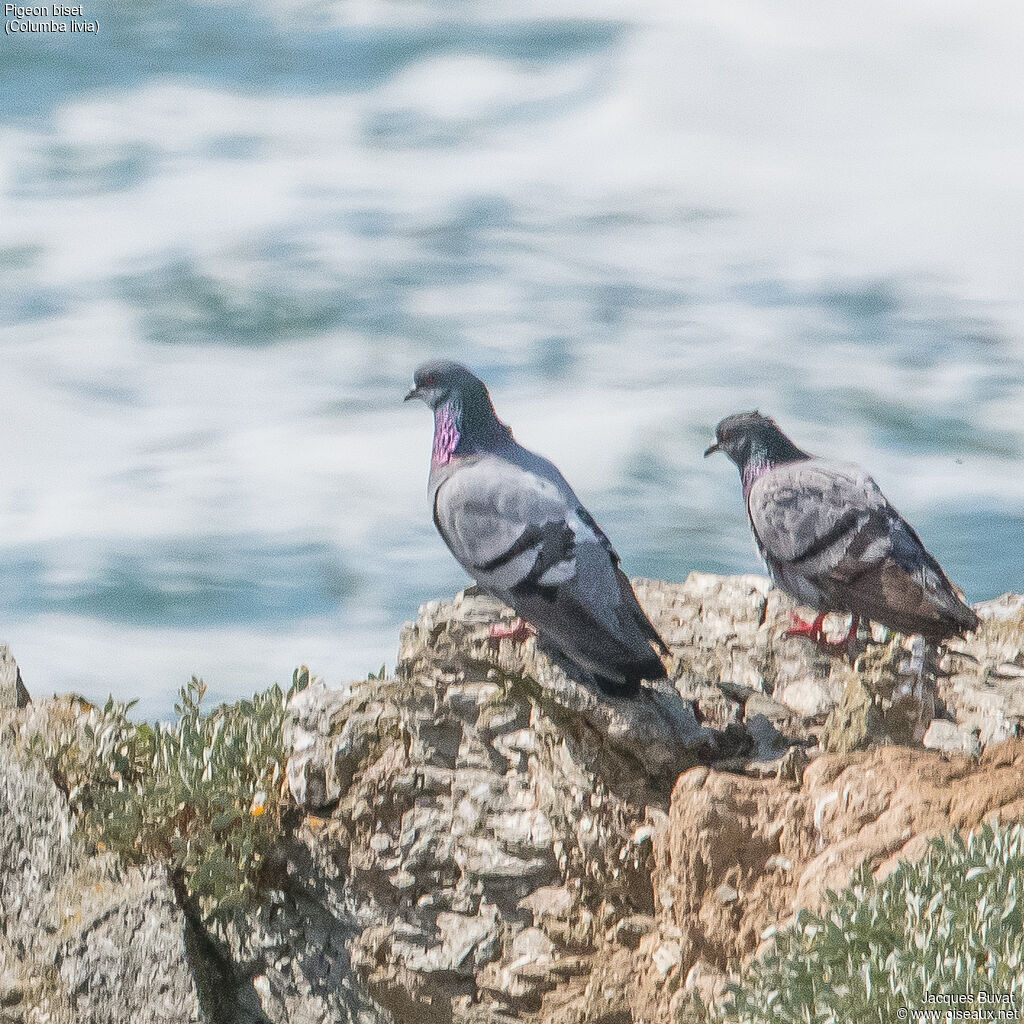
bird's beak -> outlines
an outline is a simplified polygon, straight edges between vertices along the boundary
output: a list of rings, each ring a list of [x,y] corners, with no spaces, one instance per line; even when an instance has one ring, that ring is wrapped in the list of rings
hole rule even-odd
[[[716,442],[706,449],[704,453],[704,457],[706,458],[712,454],[721,450],[720,443]]]
[[[412,399],[421,398],[422,394],[418,388],[414,387],[409,393],[405,395],[404,400],[406,402]]]

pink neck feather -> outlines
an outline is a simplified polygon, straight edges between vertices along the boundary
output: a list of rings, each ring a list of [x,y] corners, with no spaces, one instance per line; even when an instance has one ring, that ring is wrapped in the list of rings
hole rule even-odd
[[[435,409],[435,428],[433,441],[432,460],[433,465],[445,465],[450,462],[459,443],[460,437],[459,423],[460,417],[457,410],[451,404],[447,403]]]
[[[772,463],[768,461],[762,461],[751,459],[744,466],[742,470],[742,487],[744,496],[748,495],[754,483],[766,472],[772,468]]]

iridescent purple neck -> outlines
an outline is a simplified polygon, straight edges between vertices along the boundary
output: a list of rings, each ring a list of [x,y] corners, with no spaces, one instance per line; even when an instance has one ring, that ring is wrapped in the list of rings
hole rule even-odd
[[[437,466],[449,464],[459,444],[461,436],[461,407],[452,402],[447,402],[436,407],[434,411],[435,428],[434,433],[432,455],[432,464]]]
[[[755,482],[776,464],[767,459],[757,459],[752,457],[743,465],[741,472],[742,486],[744,497],[748,496],[751,489]]]

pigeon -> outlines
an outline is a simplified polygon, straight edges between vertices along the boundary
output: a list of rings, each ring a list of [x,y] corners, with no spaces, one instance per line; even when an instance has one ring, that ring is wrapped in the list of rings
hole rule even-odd
[[[462,364],[443,360],[425,363],[415,371],[414,386],[405,399],[421,399],[433,410],[435,423],[428,491],[435,526],[454,556],[483,590],[512,608],[537,631],[539,637],[609,696],[632,697],[639,692],[641,680],[665,679],[667,672],[656,650],[668,654],[667,647],[642,610],[611,543],[553,463],[517,444],[510,429],[496,417],[486,386]],[[492,635],[524,636],[521,630],[503,633],[493,629]]]
[[[822,460],[796,447],[772,419],[755,412],[730,415],[716,426],[716,440],[704,454],[724,451],[740,470],[743,492],[755,540],[775,585],[819,613],[812,623],[800,622],[786,636],[807,636],[823,648],[845,649],[856,634],[860,619],[874,620],[904,635],[921,635],[928,641],[942,640],[977,628],[980,620],[911,527],[895,510],[870,476],[858,467]],[[853,615],[846,639],[831,645],[823,633],[823,620],[830,611]]]

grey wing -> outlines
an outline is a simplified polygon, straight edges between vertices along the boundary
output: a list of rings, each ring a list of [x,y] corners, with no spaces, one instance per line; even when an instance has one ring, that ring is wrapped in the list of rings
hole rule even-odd
[[[528,580],[541,585],[556,585],[574,575],[577,531],[583,525],[555,484],[497,457],[486,457],[458,468],[439,486],[434,499],[434,519],[439,532],[459,562],[470,572],[481,586],[504,596]]]
[[[639,606],[628,580],[618,567],[618,558],[606,537],[568,488],[499,457],[487,457],[459,468],[438,487],[434,503],[435,523],[450,549],[481,586],[500,597],[536,627],[543,638],[584,669],[633,691],[640,679],[664,676],[664,668],[650,646],[651,640],[663,648],[663,642]]]
[[[799,599],[818,607],[850,611],[908,633],[944,635],[975,626],[978,621],[909,524],[892,507],[871,477],[860,471],[815,460],[784,465],[765,474],[752,486],[747,505],[757,541],[777,583]]]
[[[833,570],[847,554],[854,538],[863,537],[865,529],[873,526],[878,535],[873,538],[881,547],[887,543],[890,506],[873,480],[865,474],[809,459],[776,467],[759,478],[750,489],[748,508],[756,539],[766,559],[800,567],[813,575]],[[866,553],[869,558],[881,550]]]

